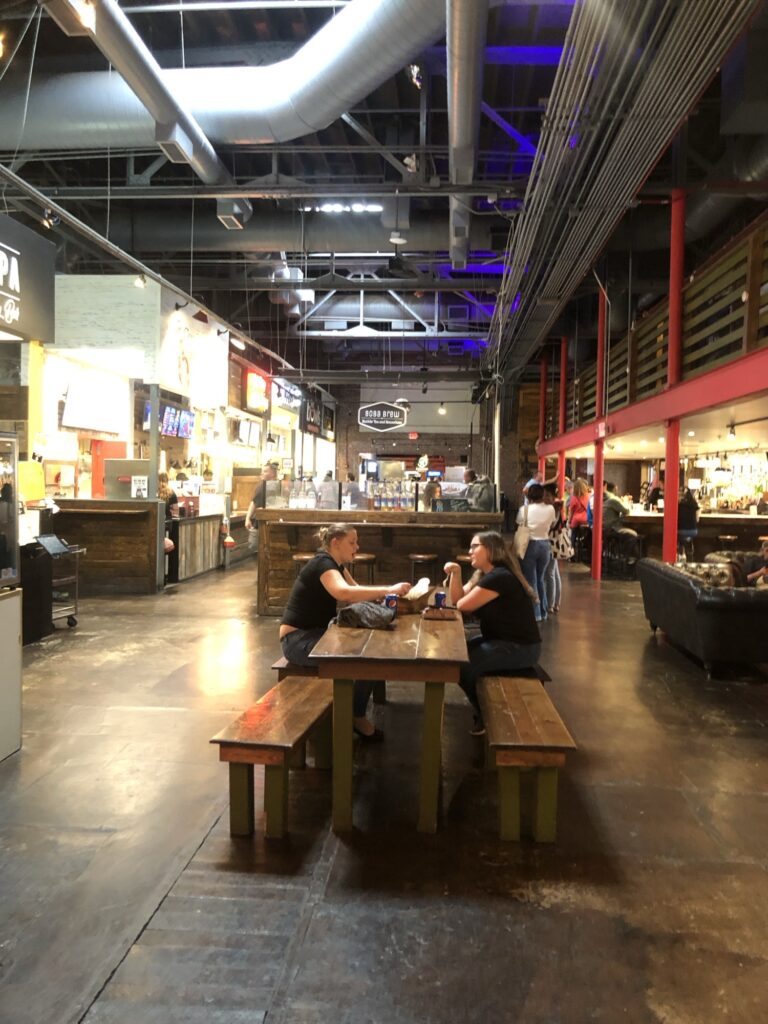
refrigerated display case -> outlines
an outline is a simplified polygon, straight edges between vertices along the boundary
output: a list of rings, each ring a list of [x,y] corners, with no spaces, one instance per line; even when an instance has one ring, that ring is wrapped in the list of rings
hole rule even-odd
[[[19,585],[19,552],[18,545],[19,523],[18,466],[18,443],[16,434],[0,433],[0,587],[11,587]]]

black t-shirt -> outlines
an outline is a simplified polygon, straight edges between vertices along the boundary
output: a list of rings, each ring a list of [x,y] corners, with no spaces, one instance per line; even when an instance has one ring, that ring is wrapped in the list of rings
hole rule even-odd
[[[743,566],[743,570],[745,577],[759,570],[764,567],[768,567],[768,561],[763,558],[761,554],[750,556],[744,560]]]
[[[321,576],[330,570],[336,570],[343,575],[342,567],[326,552],[319,552],[302,570],[295,582],[289,596],[281,623],[307,630],[327,627],[331,619],[335,617],[337,608],[336,599],[326,590],[321,581]]]
[[[485,640],[506,640],[528,645],[540,642],[540,636],[536,622],[532,602],[519,579],[504,566],[496,566],[479,580],[477,586],[500,595],[482,607],[475,613],[480,622],[482,635]]]
[[[697,530],[698,526],[696,518],[696,514],[698,510],[698,505],[694,500],[692,503],[689,501],[680,502],[678,506],[678,530]]]

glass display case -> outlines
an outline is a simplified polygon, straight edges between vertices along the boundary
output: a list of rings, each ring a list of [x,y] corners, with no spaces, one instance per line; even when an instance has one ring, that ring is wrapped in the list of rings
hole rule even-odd
[[[19,512],[18,477],[18,442],[15,434],[0,433],[0,587],[17,586],[19,581],[18,518]]]

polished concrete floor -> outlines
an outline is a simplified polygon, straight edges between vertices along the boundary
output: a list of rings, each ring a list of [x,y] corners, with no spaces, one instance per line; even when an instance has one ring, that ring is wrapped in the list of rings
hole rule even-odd
[[[444,749],[443,819],[437,836],[414,832],[420,711],[416,692],[401,684],[375,715],[388,734],[385,745],[357,751],[354,834],[337,838],[329,829],[329,778],[312,770],[292,775],[291,837],[283,842],[229,839],[226,810],[226,770],[207,741],[236,712],[271,685],[268,666],[278,653],[275,620],[256,618],[254,577],[248,568],[209,576],[156,597],[83,601],[80,626],[25,649],[24,751],[0,763],[0,1020],[5,1024],[255,1024],[448,1024],[485,1019],[520,1024],[710,1024],[765,1021],[768,968],[768,677],[759,673],[708,684],[697,664],[647,631],[637,583],[592,584],[580,567],[568,567],[562,613],[545,623],[543,663],[553,677],[549,691],[580,746],[560,779],[559,841],[551,847],[497,840],[495,782],[481,770],[479,743],[467,735],[470,716],[457,688],[449,687]]]

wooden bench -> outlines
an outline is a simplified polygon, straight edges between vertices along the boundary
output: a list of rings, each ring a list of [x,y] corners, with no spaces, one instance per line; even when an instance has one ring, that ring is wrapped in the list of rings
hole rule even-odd
[[[332,735],[331,713],[332,703],[332,681],[304,675],[281,681],[232,723],[209,741],[219,745],[219,759],[229,763],[230,831],[233,836],[251,835],[254,830],[254,764],[265,765],[264,806],[266,817],[266,837],[283,838],[286,829],[289,767],[304,767],[305,740],[311,735],[314,747],[316,767],[326,769],[331,767]]]
[[[295,676],[317,676],[317,666],[302,666],[291,663],[283,656],[272,665],[272,670],[278,671],[278,681]],[[385,704],[387,699],[386,696],[386,681],[376,681],[373,690],[372,697],[375,704]]]
[[[576,745],[539,680],[527,677],[485,676],[478,683],[478,694],[485,724],[488,749],[498,774],[500,807],[500,835],[503,840],[519,840],[521,833],[521,803],[520,786],[521,770],[533,773],[534,792],[533,797],[532,836],[536,842],[554,842],[556,835],[558,769],[564,765],[566,751],[576,749]]]

